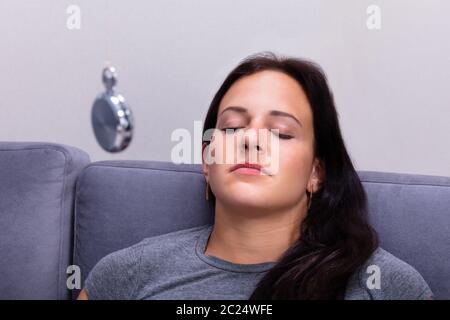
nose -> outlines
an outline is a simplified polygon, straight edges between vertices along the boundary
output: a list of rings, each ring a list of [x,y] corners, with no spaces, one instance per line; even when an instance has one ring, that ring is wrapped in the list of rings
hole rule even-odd
[[[242,139],[241,140],[241,149],[247,158],[247,155],[250,156],[250,159],[245,159],[251,163],[258,162],[258,156],[263,150],[264,149],[261,143],[259,135],[257,129],[248,129],[244,134]],[[252,154],[253,156],[255,158],[252,158]]]

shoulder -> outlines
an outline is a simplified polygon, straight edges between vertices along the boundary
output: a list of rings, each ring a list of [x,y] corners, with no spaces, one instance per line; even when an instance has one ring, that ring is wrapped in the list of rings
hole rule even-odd
[[[120,250],[111,253],[102,258],[93,268],[86,279],[84,286],[89,299],[132,299],[140,282],[140,270],[143,263],[148,267],[148,263],[154,263],[157,261],[166,261],[168,256],[178,253],[173,250],[182,250],[192,244],[201,231],[209,225],[200,226],[176,231],[146,238],[138,243]]]
[[[189,242],[194,239],[206,228],[211,225],[202,225],[186,229],[183,229],[143,239],[141,242],[144,246],[152,246],[156,248],[162,246],[174,246],[182,244]]]
[[[149,258],[155,258],[159,255],[164,255],[167,259],[167,254],[172,252],[172,250],[181,249],[188,246],[192,246],[194,242],[202,231],[210,225],[199,226],[175,231],[145,238],[138,243],[124,249],[112,253],[105,257],[104,259],[114,264],[130,266],[130,264],[134,265],[138,264],[138,260]]]
[[[98,261],[89,273],[84,283],[84,287],[90,300],[94,300],[99,299],[103,300],[114,299],[131,299],[137,282],[137,277],[139,273],[139,266],[144,244],[141,242],[134,245],[111,253],[105,256]]]
[[[358,275],[359,285],[371,299],[381,299],[385,300],[404,299],[427,299],[432,296],[431,290],[421,274],[412,266],[380,247],[378,247],[362,266],[359,270]]]

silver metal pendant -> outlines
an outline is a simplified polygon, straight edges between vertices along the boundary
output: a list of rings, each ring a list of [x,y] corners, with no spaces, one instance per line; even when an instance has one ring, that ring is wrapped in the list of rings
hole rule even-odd
[[[131,111],[125,103],[123,96],[115,92],[115,88],[117,81],[117,76],[115,68],[111,66],[104,69],[102,73],[102,80],[105,87],[106,91],[98,96],[94,102],[91,113],[91,120],[96,139],[100,145],[104,150],[112,153],[122,151],[128,147],[132,139],[134,127],[134,120]]]

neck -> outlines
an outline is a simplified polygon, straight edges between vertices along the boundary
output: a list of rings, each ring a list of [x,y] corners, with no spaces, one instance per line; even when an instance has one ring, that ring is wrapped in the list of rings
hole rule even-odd
[[[215,216],[214,226],[205,251],[205,255],[212,255],[227,261],[240,264],[252,264],[268,262],[276,262],[281,256],[300,236],[300,225],[306,213],[303,202],[297,206],[281,210],[276,210],[272,212],[262,212],[249,214],[249,210],[244,211],[227,207],[216,199]]]

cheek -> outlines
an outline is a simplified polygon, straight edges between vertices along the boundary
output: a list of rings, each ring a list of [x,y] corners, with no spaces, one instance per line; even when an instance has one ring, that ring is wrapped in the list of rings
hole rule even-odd
[[[280,152],[279,175],[278,173],[279,182],[286,186],[285,190],[303,193],[303,190],[306,186],[309,177],[309,173],[311,166],[311,154],[306,148],[299,145],[297,146],[286,146],[286,148],[281,147]]]
[[[222,188],[224,184],[224,180],[226,179],[227,170],[226,165],[222,164],[213,164],[209,166],[209,181],[210,187],[214,190],[212,191],[217,191],[218,189]]]
[[[210,144],[209,147],[211,157],[214,159],[214,163],[219,165],[223,164],[227,164],[229,165],[237,163],[238,157],[237,155],[239,150],[237,140],[235,136],[231,135],[227,135],[220,132],[216,132],[214,139]]]

